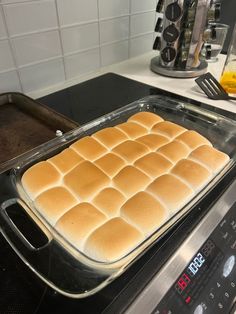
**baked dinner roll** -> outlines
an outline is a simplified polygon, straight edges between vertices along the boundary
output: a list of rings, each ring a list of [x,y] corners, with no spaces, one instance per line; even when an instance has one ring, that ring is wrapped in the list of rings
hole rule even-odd
[[[130,163],[132,163],[136,160],[144,155],[149,152],[149,148],[147,146],[135,141],[128,140],[120,144],[114,148],[113,148],[112,152],[116,154],[122,158],[126,160]]]
[[[163,146],[157,150],[157,153],[161,154],[173,163],[177,163],[180,160],[187,157],[189,155],[190,151],[187,146],[183,144],[180,142],[174,140],[174,141],[171,142]]]
[[[61,235],[79,249],[83,249],[84,242],[91,232],[101,225],[106,222],[106,216],[91,204],[89,203],[80,203],[69,210],[59,219],[56,225],[56,230],[60,232]]]
[[[81,200],[87,200],[94,196],[100,190],[106,187],[110,183],[110,179],[105,173],[92,163],[88,161],[83,161],[77,166],[72,170],[64,176],[64,182],[67,187]]]
[[[134,139],[148,133],[148,132],[147,128],[144,127],[139,124],[132,122],[127,122],[120,124],[115,127],[115,128],[120,130],[124,132],[129,138]]]
[[[127,135],[123,132],[118,129],[113,127],[109,127],[101,130],[92,135],[93,139],[94,138],[105,146],[110,149],[115,146],[124,141],[129,139]]]
[[[76,153],[73,149],[68,148],[66,149],[65,149],[60,153],[56,155],[49,159],[47,160],[61,172],[63,173],[67,173],[69,171],[82,161],[84,160],[83,158]]]
[[[27,170],[26,170],[21,179],[22,184],[24,188],[27,192],[29,196],[33,199],[42,192],[49,188],[59,184],[59,182],[61,179],[61,175],[58,171],[53,165],[46,161],[41,161],[31,167]]]
[[[107,152],[107,148],[100,143],[95,139],[89,136],[85,136],[87,137],[82,138],[71,145],[70,147],[73,149],[81,156],[85,159],[92,161],[102,156],[103,155]]]
[[[120,209],[122,205],[125,201],[126,199],[124,195],[121,192],[114,188],[110,187],[108,187],[98,193],[92,201],[95,206],[100,210],[105,213],[108,217],[112,217],[117,216],[120,214]]]
[[[171,173],[179,177],[185,181],[195,190],[198,190],[202,188],[211,178],[212,177],[210,171],[208,171],[206,167],[204,167],[198,163],[191,160],[186,159],[182,159],[172,168]]]
[[[173,212],[182,207],[187,203],[193,195],[193,191],[189,186],[179,179],[171,174],[166,174],[160,177],[159,177],[147,187],[147,191],[152,193],[152,195],[158,199],[163,205],[171,211]]]
[[[143,172],[132,166],[128,166],[124,168],[113,178],[113,183],[115,187],[121,191],[124,195],[131,196],[144,188],[150,183],[151,179]]]
[[[139,192],[131,198],[121,207],[120,216],[128,222],[136,227],[140,230],[146,235],[148,235],[164,223],[168,216],[168,212],[160,203],[160,202],[151,195],[146,192]]]
[[[66,188],[59,186],[47,190],[42,193],[35,199],[35,203],[38,209],[51,225],[54,225],[59,218],[69,209],[77,203],[77,200]]]
[[[117,217],[109,220],[104,224],[95,230],[88,238],[85,244],[84,249],[85,254],[97,261],[106,262],[112,262],[117,260],[121,258],[127,254],[141,242],[144,238],[143,234],[134,227],[129,224],[121,218]]]
[[[190,154],[189,158],[197,161],[201,163],[209,169],[215,174],[219,172],[228,162],[229,160],[229,156],[222,152],[214,148],[207,145],[203,145],[196,149]]]
[[[163,156],[157,153],[152,152],[138,159],[134,164],[135,168],[136,167],[145,173],[149,176],[153,178],[156,178],[161,175],[162,175],[170,170],[169,169],[173,166],[173,163],[171,162]]]
[[[136,141],[141,143],[145,145],[152,151],[154,151],[168,143],[169,143],[170,139],[166,137],[161,135],[155,134],[149,134],[145,135],[136,139]]]
[[[182,133],[186,131],[187,130],[183,127],[172,122],[168,121],[164,121],[154,125],[151,130],[151,132],[166,136],[172,139],[176,137]]]
[[[131,116],[128,120],[128,122],[134,122],[140,124],[145,127],[149,129],[156,124],[163,121],[163,119],[159,116],[153,113],[149,112],[139,112]]]
[[[126,164],[125,160],[113,153],[109,153],[98,159],[94,162],[96,166],[97,166],[105,173],[109,176],[112,177],[118,173]]]
[[[192,150],[202,145],[207,145],[212,146],[212,144],[204,137],[195,131],[189,130],[176,137],[175,140],[176,140],[181,142],[185,144]]]

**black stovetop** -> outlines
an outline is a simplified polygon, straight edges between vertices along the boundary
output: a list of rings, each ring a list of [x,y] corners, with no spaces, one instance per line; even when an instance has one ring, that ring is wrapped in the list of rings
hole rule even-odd
[[[188,216],[160,241],[155,245],[126,272],[107,287],[95,295],[82,300],[70,299],[60,295],[47,286],[30,271],[13,251],[2,236],[0,236],[0,314],[63,313],[100,313],[106,308],[106,313],[119,313],[134,296],[141,290],[154,274],[177,248],[207,211],[211,203],[222,193],[224,189],[232,180],[235,175],[235,170],[216,187],[210,197],[205,198],[203,203],[199,203]],[[155,94],[172,95],[167,92],[114,74],[109,73],[104,75],[39,99],[39,101],[82,124],[145,96]],[[1,193],[0,198],[7,198],[7,187],[3,186],[4,178],[8,173],[0,176]],[[226,111],[211,107],[211,109],[236,120],[236,115]],[[209,109],[209,106],[180,96],[174,95],[178,99],[190,102]],[[168,241],[171,237],[172,241]]]

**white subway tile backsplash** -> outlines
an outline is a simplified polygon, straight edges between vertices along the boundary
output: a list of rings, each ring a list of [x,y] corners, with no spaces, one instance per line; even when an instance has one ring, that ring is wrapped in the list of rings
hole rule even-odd
[[[6,38],[7,36],[6,29],[4,23],[3,16],[1,8],[0,9],[0,39]]]
[[[4,71],[15,68],[14,67],[14,63],[11,51],[8,40],[4,40],[0,41],[0,71]]]
[[[49,29],[56,28],[57,26],[57,21],[56,10],[54,0],[41,0],[39,1],[35,1],[4,5],[3,6],[5,13],[8,29],[11,36],[15,35],[24,34],[41,31]]]
[[[20,69],[19,68],[21,82],[22,82],[23,89],[25,93],[39,89],[45,88],[59,83],[64,81],[65,79],[63,61],[60,57],[59,59],[52,60],[29,66],[24,67]]]
[[[0,73],[0,93],[8,92],[21,91],[21,89],[19,79],[16,71],[14,71],[16,70],[7,72],[3,73]]]
[[[63,47],[64,53],[67,54],[87,49],[92,48],[99,45],[99,40],[98,23],[90,23],[92,24],[83,25],[75,27],[65,28],[61,30],[62,43]]]
[[[96,20],[98,19],[98,17],[97,0],[86,0],[86,2],[83,0],[57,0],[58,9],[59,17],[60,24],[63,26],[77,24]]]
[[[62,54],[61,50],[59,32],[57,31],[50,31],[47,32],[29,35],[22,37],[18,37],[13,39],[12,41],[16,58],[17,64],[20,66],[50,58],[61,56]]]
[[[144,12],[147,11],[151,11],[151,10],[155,11],[156,7],[156,0],[131,0],[131,14],[136,13]]]
[[[155,20],[158,14],[155,10],[157,0],[33,0],[0,0],[0,91],[15,90],[21,90],[26,93],[55,85],[80,75],[94,71],[101,67],[120,62],[127,59],[152,50],[154,35]]]
[[[143,34],[154,31],[155,17],[155,12],[149,12],[145,13],[133,15],[131,17],[130,31],[131,37]]]
[[[110,45],[102,46],[101,49],[101,58],[102,66],[104,66],[109,65],[113,63],[117,63],[122,61],[128,59],[129,50],[128,47],[128,40],[120,42],[118,42]]]
[[[99,18],[107,18],[116,17],[129,14],[129,0],[98,0],[99,8]]]
[[[129,35],[129,17],[120,17],[122,18],[118,18],[110,20],[105,20],[100,22],[100,36],[101,44],[116,41],[127,39]]]
[[[148,34],[133,38],[130,41],[130,56],[131,58],[143,54],[152,50],[153,42],[153,34],[151,33],[152,34]]]
[[[70,79],[79,75],[93,71],[99,68],[100,64],[99,50],[98,48],[96,49],[88,50],[88,51],[68,56],[65,57],[65,63],[66,73],[67,79]]]

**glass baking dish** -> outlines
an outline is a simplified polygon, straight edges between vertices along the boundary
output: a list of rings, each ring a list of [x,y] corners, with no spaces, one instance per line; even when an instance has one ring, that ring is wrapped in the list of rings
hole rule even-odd
[[[110,113],[71,131],[58,138],[38,147],[24,161],[19,163],[12,171],[11,180],[16,192],[16,196],[4,202],[1,206],[0,225],[2,233],[13,248],[22,259],[39,277],[56,290],[65,295],[76,298],[82,298],[97,292],[122,273],[152,245],[174,226],[208,193],[235,164],[236,122],[230,119],[199,107],[164,96],[149,96]],[[132,115],[141,111],[147,111],[155,113],[168,120],[183,126],[188,129],[195,130],[210,140],[214,147],[224,152],[230,156],[230,160],[220,173],[215,176],[192,200],[168,219],[165,223],[125,256],[111,263],[95,261],[73,247],[69,250],[65,249],[63,237],[39,214],[33,203],[26,194],[21,182],[21,178],[25,171],[34,164],[40,161],[45,160],[58,153],[79,139],[107,127],[116,125],[125,121]],[[13,205],[23,209],[36,224],[47,238],[47,242],[38,247],[34,246],[9,217],[7,210]]]

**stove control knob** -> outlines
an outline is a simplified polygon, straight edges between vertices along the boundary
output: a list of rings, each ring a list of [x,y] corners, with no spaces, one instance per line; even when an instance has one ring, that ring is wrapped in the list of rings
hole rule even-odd
[[[180,17],[182,13],[182,12],[181,8],[177,2],[175,2],[170,4],[169,4],[166,9],[165,14],[166,18],[171,21],[173,22],[177,21]]]
[[[235,264],[235,256],[233,255],[229,257],[225,263],[223,267],[223,277],[225,277],[225,278],[229,276],[233,269]]]
[[[203,307],[200,303],[195,309],[193,313],[194,314],[203,314],[203,310],[204,312]]]

